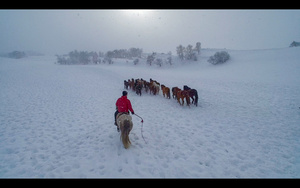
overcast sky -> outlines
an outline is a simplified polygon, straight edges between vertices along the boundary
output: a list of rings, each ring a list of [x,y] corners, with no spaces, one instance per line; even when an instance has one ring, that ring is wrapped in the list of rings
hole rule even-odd
[[[170,10],[153,9],[137,10],[124,10],[120,9],[114,10],[100,10],[0,10],[0,52],[10,52],[14,50],[26,51],[30,50],[39,52],[50,55],[61,54],[65,54],[73,50],[84,51],[100,51],[104,52],[117,49],[142,48],[144,52],[167,52],[171,51],[175,55],[177,45],[187,46],[189,44],[195,46],[196,42],[201,42],[203,48],[216,48],[239,49],[243,50],[252,49],[258,49],[279,48],[288,47],[292,41],[296,41],[300,42],[300,10],[203,10],[199,9],[189,10],[180,9]]]

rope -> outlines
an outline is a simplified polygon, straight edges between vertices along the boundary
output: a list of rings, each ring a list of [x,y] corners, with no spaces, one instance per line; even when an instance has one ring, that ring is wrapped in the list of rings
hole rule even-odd
[[[141,119],[141,124],[142,122],[141,129],[141,133],[142,137],[146,144],[147,144],[147,143],[143,135],[143,121],[142,117],[141,117],[138,115],[134,113],[134,115],[135,115]]]

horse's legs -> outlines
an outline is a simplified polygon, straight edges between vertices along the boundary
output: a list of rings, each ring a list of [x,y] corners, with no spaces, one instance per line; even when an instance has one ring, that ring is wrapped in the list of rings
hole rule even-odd
[[[177,97],[177,100],[180,105],[181,105],[180,98],[181,97]]]
[[[190,106],[190,97],[188,95],[186,98],[187,106]]]
[[[193,96],[191,96],[192,102],[190,103],[194,104],[194,100],[195,100]]]

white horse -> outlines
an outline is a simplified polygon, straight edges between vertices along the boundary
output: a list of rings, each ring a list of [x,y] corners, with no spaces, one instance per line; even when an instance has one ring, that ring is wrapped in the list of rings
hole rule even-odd
[[[125,149],[129,148],[129,147],[131,144],[129,137],[129,134],[133,127],[132,118],[129,114],[125,113],[119,113],[117,116],[117,125],[120,130],[121,130],[120,139],[121,139]]]

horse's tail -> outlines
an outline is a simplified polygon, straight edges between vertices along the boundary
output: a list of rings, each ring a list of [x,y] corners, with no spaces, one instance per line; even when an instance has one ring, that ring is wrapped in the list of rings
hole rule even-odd
[[[198,94],[196,89],[195,91],[195,104],[197,107],[198,103]]]
[[[131,144],[129,137],[129,134],[131,130],[131,125],[129,120],[127,119],[125,119],[123,123],[123,126],[121,126],[121,139],[126,150]]]

